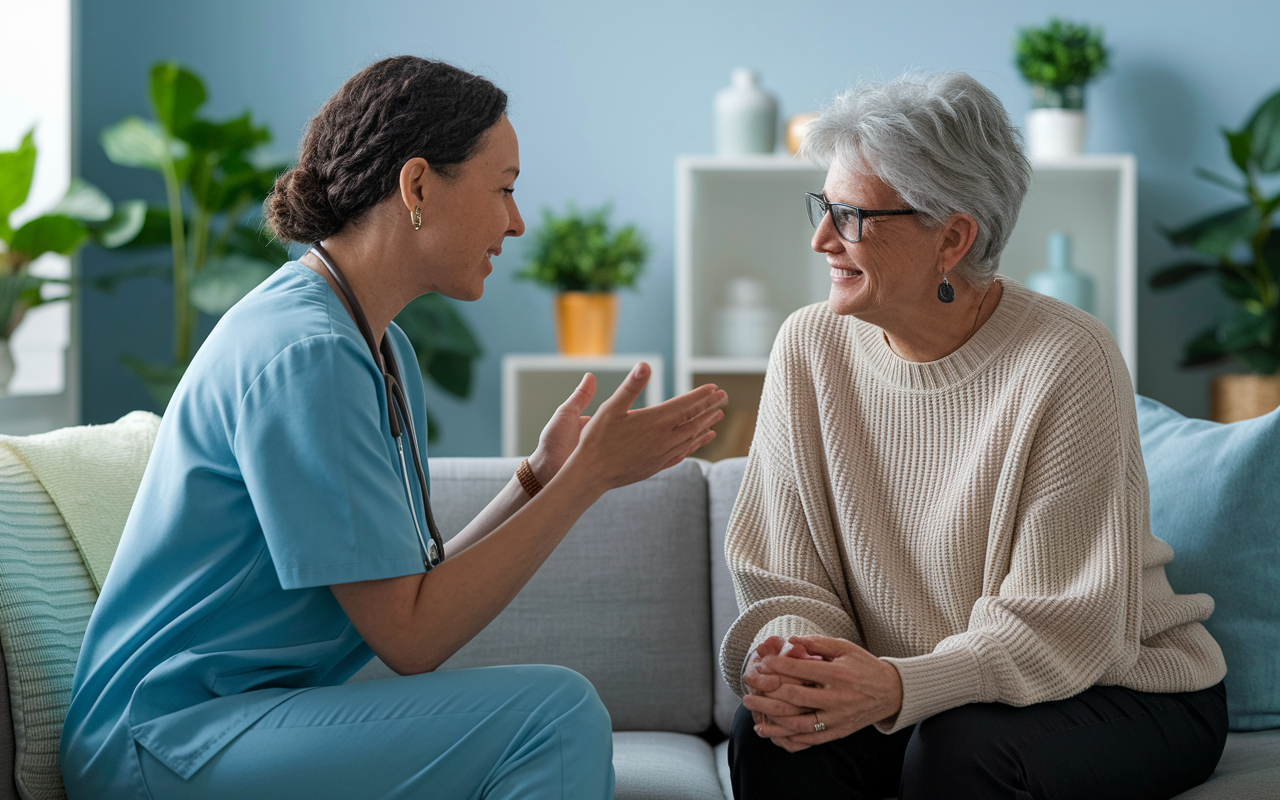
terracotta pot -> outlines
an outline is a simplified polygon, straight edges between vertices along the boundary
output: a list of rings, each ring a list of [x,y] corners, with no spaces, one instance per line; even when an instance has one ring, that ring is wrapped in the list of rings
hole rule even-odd
[[[564,292],[556,296],[557,337],[560,353],[567,355],[591,355],[608,354],[613,353],[618,303],[616,294],[607,292]]]
[[[1280,375],[1228,374],[1213,377],[1211,387],[1211,417],[1214,421],[1226,423],[1259,417],[1280,407]]]

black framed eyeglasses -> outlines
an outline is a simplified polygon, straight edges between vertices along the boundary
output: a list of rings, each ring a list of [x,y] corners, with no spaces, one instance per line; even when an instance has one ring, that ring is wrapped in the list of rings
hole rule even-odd
[[[806,208],[809,219],[815,229],[820,226],[827,213],[831,213],[835,227],[840,236],[851,243],[859,242],[862,235],[862,224],[865,217],[908,215],[917,213],[915,209],[869,210],[846,204],[828,202],[824,196],[820,194],[805,192]]]

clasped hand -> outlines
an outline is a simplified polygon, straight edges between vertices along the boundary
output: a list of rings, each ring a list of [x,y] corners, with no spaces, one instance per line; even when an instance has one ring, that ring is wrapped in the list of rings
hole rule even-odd
[[[763,642],[751,656],[741,679],[746,693],[742,704],[752,713],[757,733],[792,753],[847,736],[866,726],[895,716],[902,707],[902,683],[896,668],[848,640],[819,636],[794,636],[785,642],[776,635]],[[815,725],[820,720],[825,726],[825,730],[815,732]]]

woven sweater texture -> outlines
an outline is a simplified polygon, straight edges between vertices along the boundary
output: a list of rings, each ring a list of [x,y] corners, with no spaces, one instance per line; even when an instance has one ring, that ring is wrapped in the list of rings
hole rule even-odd
[[[747,655],[769,635],[822,635],[849,640],[897,666],[903,682],[903,705],[897,717],[877,726],[888,733],[964,703],[998,702],[1019,706],[1065,698],[1096,685],[1119,685],[1146,692],[1188,692],[1217,684],[1227,671],[1219,646],[1200,623],[1214,610],[1209,595],[1175,595],[1164,574],[1173,550],[1150,532],[1148,491],[1129,376],[1113,338],[1098,319],[1001,276],[1003,296],[993,315],[959,350],[930,364],[905,361],[891,352],[880,329],[817,304],[798,310],[784,323],[773,348],[742,486],[728,526],[725,550],[741,613],[721,645],[723,677],[741,695],[740,673]]]

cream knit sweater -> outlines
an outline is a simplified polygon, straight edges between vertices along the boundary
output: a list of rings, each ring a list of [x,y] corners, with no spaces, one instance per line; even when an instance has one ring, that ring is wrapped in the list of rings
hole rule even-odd
[[[1164,575],[1173,550],[1150,533],[1148,493],[1129,375],[1111,335],[1095,318],[1002,277],[1004,293],[994,314],[961,349],[934,363],[908,363],[890,351],[879,327],[830,313],[825,303],[805,307],[787,319],[774,345],[744,480],[727,530],[726,551],[741,613],[721,645],[724,678],[741,695],[740,672],[749,653],[769,635],[822,635],[850,640],[895,665],[903,680],[903,705],[897,718],[878,727],[889,733],[961,704],[998,701],[1017,706],[1065,698],[1095,685],[1119,685],[1146,692],[1181,692],[1211,687],[1226,674],[1221,650],[1201,624],[1214,605],[1208,595],[1176,595]]]

